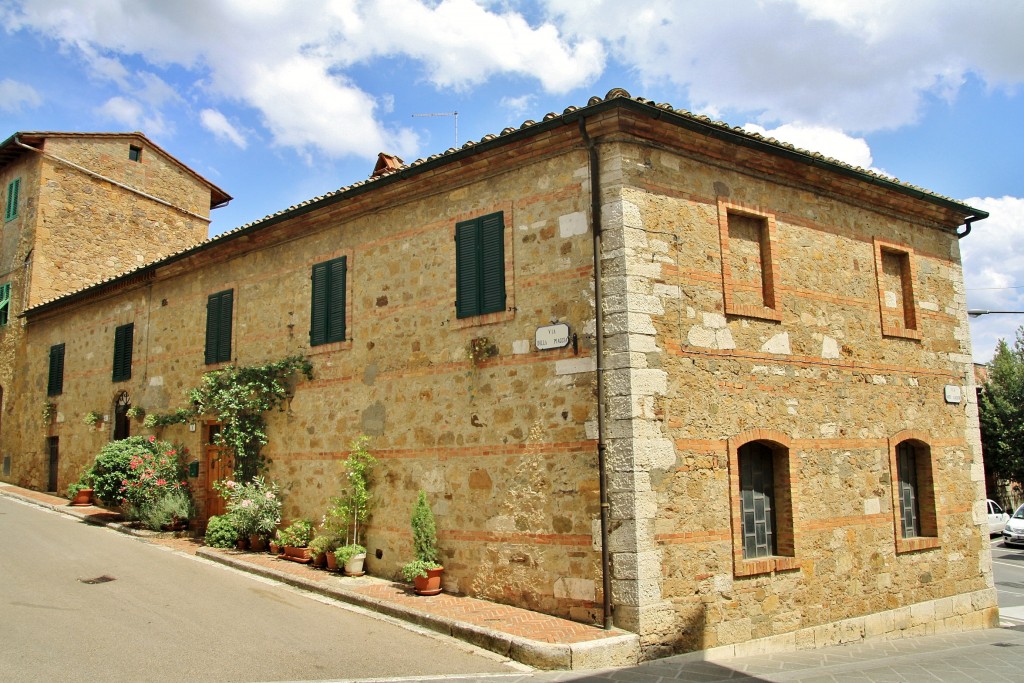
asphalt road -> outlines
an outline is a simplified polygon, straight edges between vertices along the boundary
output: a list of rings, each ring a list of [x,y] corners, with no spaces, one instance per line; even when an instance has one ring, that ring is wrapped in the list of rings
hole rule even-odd
[[[1010,625],[1024,625],[1024,548],[1012,548],[1005,545],[999,536],[994,536],[991,541],[992,551],[994,580],[998,595],[998,602],[1000,609],[1001,622]]]
[[[265,580],[36,507],[0,497],[0,676],[1,681],[55,681],[59,680],[132,681],[160,680],[221,681],[317,680],[522,671],[522,667],[452,639],[421,631]]]

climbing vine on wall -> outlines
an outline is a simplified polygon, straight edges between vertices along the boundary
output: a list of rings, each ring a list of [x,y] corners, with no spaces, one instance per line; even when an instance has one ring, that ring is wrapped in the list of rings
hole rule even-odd
[[[194,422],[198,416],[212,416],[222,423],[222,428],[214,437],[215,444],[233,449],[235,456],[235,477],[244,481],[261,472],[266,466],[265,458],[261,454],[262,447],[268,443],[264,413],[274,409],[283,409],[284,402],[291,396],[289,382],[295,373],[301,373],[307,379],[312,379],[312,363],[300,356],[292,356],[279,361],[257,366],[230,366],[206,373],[200,386],[187,391],[192,407],[181,408],[166,414],[149,413],[146,417],[144,425],[151,428]]]

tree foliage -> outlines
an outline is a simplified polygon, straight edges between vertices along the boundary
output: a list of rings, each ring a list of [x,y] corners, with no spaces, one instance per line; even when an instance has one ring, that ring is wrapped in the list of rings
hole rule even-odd
[[[1001,338],[989,367],[988,379],[983,386],[979,399],[979,416],[987,481],[1001,485],[1009,483],[1019,488],[1024,479],[1024,326],[1017,330],[1016,340],[1011,347]]]

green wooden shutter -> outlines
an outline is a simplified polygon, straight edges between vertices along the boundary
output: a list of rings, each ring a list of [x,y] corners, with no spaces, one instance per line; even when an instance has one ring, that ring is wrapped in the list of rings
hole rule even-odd
[[[206,337],[205,360],[206,364],[212,364],[231,361],[233,290],[226,291],[211,295],[208,299]]]
[[[346,257],[341,257],[328,263],[329,269],[329,290],[327,306],[327,324],[326,328],[327,342],[337,342],[344,341],[346,336],[346,322],[345,318],[346,306],[346,288],[347,266]]]
[[[504,311],[506,303],[504,272],[504,241],[503,214],[499,212],[481,218],[479,222],[480,246],[480,313],[488,313]]]
[[[10,306],[10,283],[6,283],[0,286],[0,326],[4,326],[8,324],[9,320]]]
[[[473,220],[456,224],[456,307],[457,318],[464,318],[479,315],[480,309],[478,262],[478,230],[477,221]]]
[[[134,323],[117,327],[115,333],[114,354],[112,380],[113,382],[125,381],[131,378],[131,371],[133,348],[133,339]]]
[[[328,343],[344,341],[346,337],[346,292],[347,260],[345,256],[316,264],[312,267],[312,287],[310,345],[314,346]]]
[[[63,390],[64,360],[65,352],[65,344],[61,343],[50,347],[49,366],[47,392],[48,396],[52,396],[61,394]]]
[[[20,189],[20,177],[11,181],[8,186],[7,199],[5,215],[5,220],[9,221],[17,217],[18,202]]]

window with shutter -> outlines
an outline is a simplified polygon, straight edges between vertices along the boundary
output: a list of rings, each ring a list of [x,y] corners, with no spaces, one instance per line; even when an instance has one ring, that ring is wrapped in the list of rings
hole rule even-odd
[[[10,305],[10,283],[5,283],[0,286],[0,326],[5,326],[9,323]]]
[[[346,337],[346,293],[347,261],[346,257],[339,257],[325,262],[314,264],[312,268],[312,290],[310,340],[311,346],[344,341]]]
[[[133,338],[134,324],[130,323],[116,328],[115,334],[113,368],[112,377],[113,382],[125,381],[131,378],[131,371],[133,347]]]
[[[49,358],[49,367],[47,389],[48,396],[60,395],[63,391],[64,362],[65,356],[65,344],[61,343],[50,347]]]
[[[466,318],[505,310],[506,303],[503,211],[456,224],[455,238],[456,246],[456,308],[457,318]]]
[[[5,221],[9,221],[17,217],[18,213],[18,202],[20,190],[20,178],[12,180],[8,183],[5,216]]]
[[[205,364],[213,364],[231,361],[233,290],[228,290],[208,296],[205,354]]]

